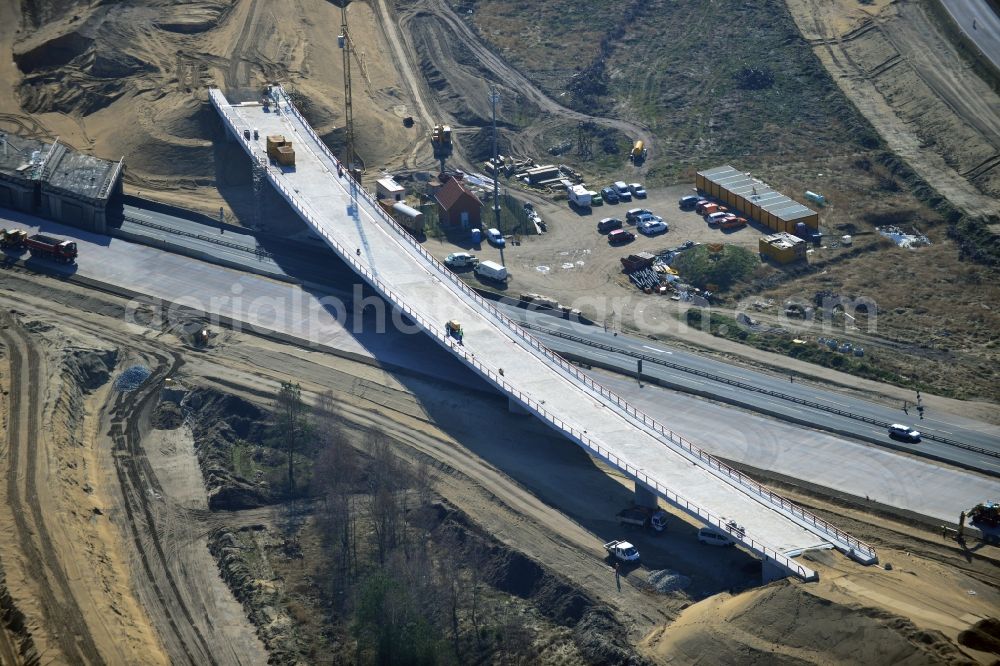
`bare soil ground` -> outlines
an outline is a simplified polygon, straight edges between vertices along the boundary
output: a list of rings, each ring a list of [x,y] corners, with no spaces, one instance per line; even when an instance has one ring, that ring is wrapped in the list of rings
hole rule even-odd
[[[861,113],[870,121],[893,152],[901,157],[942,196],[965,214],[995,217],[1000,214],[1000,116],[997,112],[1000,102],[994,88],[977,76],[968,66],[927,9],[926,2],[893,3],[882,0],[865,5],[851,2],[816,3],[809,0],[788,0],[788,7],[801,31],[836,82]]]
[[[820,585],[782,583],[726,597],[755,574],[748,556],[697,547],[692,526],[676,515],[667,540],[636,539],[653,562],[691,577],[686,591],[654,595],[640,570],[618,591],[599,544],[620,534],[612,515],[627,502],[631,489],[534,422],[512,418],[498,401],[339,359],[238,335],[221,335],[206,353],[190,351],[169,331],[125,325],[120,301],[53,280],[6,273],[0,295],[4,429],[0,555],[6,587],[0,605],[24,615],[0,631],[0,658],[95,663],[262,663],[269,655],[207,555],[206,533],[261,524],[282,527],[271,509],[211,513],[196,477],[191,440],[183,429],[166,434],[149,422],[167,376],[266,404],[283,378],[299,380],[310,396],[333,389],[350,424],[387,433],[403,456],[432,458],[443,472],[434,489],[480,529],[608,609],[646,658],[659,662],[744,657],[818,663],[831,659],[827,627],[845,627],[842,656],[917,662],[997,659],[961,636],[998,607],[995,547],[962,548],[818,499],[809,501],[885,551],[894,570],[861,569],[839,557],[816,556]],[[868,17],[800,2],[741,3],[738,21],[725,14],[735,3],[627,3],[621,15],[639,19],[602,22],[600,3],[547,3],[537,23],[523,22],[525,4],[426,0],[396,8],[381,0],[350,4],[351,32],[359,50],[354,99],[359,151],[372,176],[381,165],[417,170],[434,168],[426,147],[427,124],[447,119],[459,127],[459,164],[471,165],[484,152],[487,81],[502,80],[505,151],[537,156],[587,122],[599,126],[614,151],[591,158],[573,155],[587,175],[667,184],[690,179],[692,170],[732,159],[791,194],[818,188],[831,200],[823,222],[833,236],[867,231],[896,212],[929,233],[936,246],[915,252],[874,248],[840,261],[841,248],[823,250],[814,272],[763,271],[746,295],[780,298],[825,287],[887,298],[885,346],[927,364],[930,380],[961,395],[988,395],[995,384],[996,274],[961,262],[937,217],[884,164],[868,122],[927,181],[962,210],[989,211],[996,190],[990,105],[947,112],[937,101],[957,86],[973,86],[914,5],[876,3]],[[108,157],[127,155],[129,188],[211,212],[223,206],[242,215],[254,201],[240,154],[220,141],[219,125],[205,101],[209,84],[252,96],[269,79],[288,83],[316,128],[336,146],[341,95],[338,6],[320,0],[205,2],[189,5],[136,4],[123,8],[64,0],[50,3],[0,4],[0,63],[0,127],[69,144]],[[509,250],[516,274],[510,289],[542,292],[564,300],[634,297],[595,226],[603,210],[583,218],[553,203],[541,207],[553,233]],[[719,238],[753,247],[758,229],[722,235],[671,205],[679,190],[652,191],[648,205],[672,224],[668,236],[637,241],[630,250]],[[113,392],[109,375],[133,363],[149,366],[153,378],[134,394]],[[743,50],[696,49],[693,40],[710,27],[729,43],[742,43],[745,25],[758,26],[758,40]],[[642,329],[677,318],[658,302],[641,317],[616,315],[611,324]],[[639,169],[625,164],[623,149],[636,137],[648,138],[652,159]],[[831,83],[820,72],[855,41],[865,46]],[[685,332],[683,339],[740,355],[736,345]],[[562,44],[551,24],[568,34],[594,36]],[[937,52],[925,56],[912,45],[926,37]],[[818,54],[819,66],[797,35],[801,28]],[[839,95],[837,85],[856,103],[864,119]],[[415,129],[402,128],[404,115],[417,117]],[[893,83],[896,71],[908,73],[902,89]],[[724,622],[734,630],[722,638],[714,627]]]
[[[851,530],[877,544],[894,571],[858,568],[840,555],[816,556],[824,581],[817,586],[786,582],[729,596],[728,590],[742,590],[758,575],[752,559],[737,551],[699,546],[686,519],[674,515],[665,538],[632,534],[650,567],[628,574],[619,593],[599,543],[621,534],[613,514],[628,502],[632,488],[532,420],[508,415],[504,401],[410,377],[396,377],[367,365],[222,330],[206,353],[188,350],[170,331],[123,323],[121,300],[48,279],[7,272],[4,279],[3,377],[6,384],[6,490],[20,511],[2,510],[0,526],[16,538],[4,540],[2,555],[10,597],[24,616],[36,649],[74,661],[194,661],[200,663],[261,663],[266,657],[253,629],[207,559],[206,534],[222,529],[236,533],[253,524],[285,534],[284,513],[268,509],[208,512],[187,426],[151,418],[166,376],[178,387],[206,387],[267,408],[280,380],[299,380],[310,402],[321,392],[334,390],[340,416],[351,429],[382,432],[404,458],[432,460],[438,472],[433,489],[479,530],[610,611],[643,656],[656,662],[763,648],[824,662],[829,646],[816,626],[845,622],[861,645],[880,644],[895,657],[945,663],[960,655],[983,661],[990,657],[959,643],[958,634],[989,615],[998,603],[995,547],[962,550],[882,519],[830,505],[820,498],[804,498],[813,508],[833,514]],[[52,388],[53,397],[26,404],[10,400],[29,373],[38,378],[68,356],[76,363],[62,381],[34,382]],[[132,395],[113,391],[111,377],[137,361],[150,366],[154,375]],[[535,628],[548,646],[575,640],[541,608]],[[691,580],[668,594],[651,591],[649,573],[667,568]],[[43,450],[61,465],[27,495],[23,489],[42,472],[24,455]],[[296,554],[269,547],[273,585],[284,585],[276,572],[300,567]],[[300,583],[286,585],[286,600],[305,618],[313,595]],[[720,648],[713,625],[735,613],[744,619]],[[42,436],[26,405],[35,404],[59,427]],[[546,662],[580,663],[559,649]],[[790,639],[770,626],[796,627]],[[934,599],[934,613],[912,599]],[[528,608],[543,601],[530,596],[518,602]],[[72,407],[73,396],[81,396],[88,408]],[[22,520],[31,521],[31,532],[19,532]],[[307,544],[314,538],[307,529],[298,537]],[[23,449],[24,436],[39,444]]]

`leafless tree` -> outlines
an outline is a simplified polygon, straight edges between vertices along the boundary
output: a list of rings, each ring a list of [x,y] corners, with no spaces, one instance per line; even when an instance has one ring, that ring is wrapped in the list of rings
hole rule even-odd
[[[525,666],[536,663],[539,655],[534,643],[534,637],[531,631],[526,625],[525,618],[508,604],[504,608],[498,619],[498,662],[505,665],[516,666]]]
[[[368,476],[368,490],[369,496],[368,511],[372,529],[375,539],[379,562],[384,565],[389,551],[397,546],[402,518],[405,508],[405,487],[404,470],[402,464],[392,451],[386,438],[378,435],[369,436],[368,447],[372,459],[370,472]]]
[[[356,488],[361,474],[359,455],[330,412],[318,405],[317,440],[320,449],[313,468],[313,490],[322,500],[321,519],[324,533],[333,547],[332,558],[339,575],[335,577],[340,585],[356,572],[357,556],[357,523],[355,505]]]
[[[298,449],[307,438],[309,427],[307,408],[301,397],[301,386],[290,382],[282,382],[275,404],[276,420],[276,425],[283,447],[286,451],[287,457],[288,490],[290,495],[294,495],[295,491],[294,466],[294,457]]]

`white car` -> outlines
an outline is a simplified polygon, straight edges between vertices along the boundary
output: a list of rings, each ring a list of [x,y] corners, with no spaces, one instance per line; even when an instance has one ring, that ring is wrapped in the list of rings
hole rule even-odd
[[[705,527],[698,530],[698,539],[700,543],[716,546],[727,546],[734,545],[734,541],[728,536],[714,529]]]
[[[710,225],[718,225],[729,214],[725,212],[716,212],[712,213],[705,217],[706,223]]]
[[[668,225],[662,220],[653,215],[653,219],[648,219],[639,223],[637,227],[640,233],[650,236],[668,231]]]
[[[628,185],[629,192],[637,198],[646,198],[647,194],[643,186],[639,183],[632,183]]]
[[[487,231],[487,239],[489,243],[499,248],[503,248],[505,245],[505,240],[499,230],[495,228],[489,228]]]
[[[618,194],[621,201],[631,201],[632,195],[627,184],[622,181],[616,181],[612,185]]]
[[[445,258],[444,263],[451,268],[462,268],[470,266],[475,266],[478,262],[477,257],[469,253],[463,252],[459,252],[455,253],[451,253]]]

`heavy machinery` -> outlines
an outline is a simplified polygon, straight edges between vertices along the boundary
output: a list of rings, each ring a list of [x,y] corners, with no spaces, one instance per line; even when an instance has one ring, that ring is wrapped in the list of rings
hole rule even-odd
[[[61,263],[73,263],[78,255],[77,246],[75,242],[40,234],[34,234],[26,239],[26,245],[33,257],[40,257],[54,260]]]
[[[634,144],[629,156],[631,161],[636,164],[641,163],[646,157],[649,151],[645,148],[643,140],[636,140]]]
[[[1000,502],[994,501],[985,501],[970,509],[967,514],[969,518],[970,523],[980,526],[984,526],[992,528],[1000,528]]]
[[[444,171],[445,160],[453,153],[452,134],[452,130],[450,126],[446,125],[434,125],[431,135],[431,141],[434,157],[441,162],[441,170]]]
[[[0,232],[0,248],[7,249],[22,249],[26,246],[27,234],[24,230],[16,229],[2,229]]]
[[[456,339],[461,345],[464,334],[460,323],[456,320],[449,320],[446,324],[445,328],[448,335]]]

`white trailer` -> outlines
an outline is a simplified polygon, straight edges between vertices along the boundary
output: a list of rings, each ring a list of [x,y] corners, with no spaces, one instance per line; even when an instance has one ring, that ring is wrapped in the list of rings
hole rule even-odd
[[[589,190],[583,185],[574,185],[568,188],[568,192],[569,202],[579,207],[586,208],[591,207],[591,195]]]

